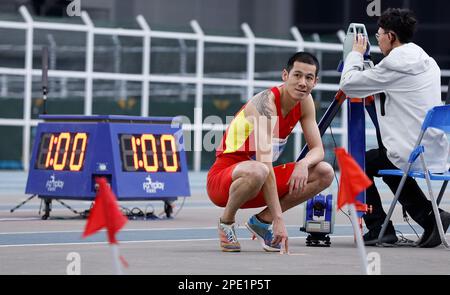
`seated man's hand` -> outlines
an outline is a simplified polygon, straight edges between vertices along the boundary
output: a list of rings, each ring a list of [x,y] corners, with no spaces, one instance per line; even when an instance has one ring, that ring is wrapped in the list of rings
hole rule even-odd
[[[363,56],[367,49],[367,45],[368,41],[366,37],[364,35],[360,34],[355,35],[355,36],[352,50],[361,53]]]

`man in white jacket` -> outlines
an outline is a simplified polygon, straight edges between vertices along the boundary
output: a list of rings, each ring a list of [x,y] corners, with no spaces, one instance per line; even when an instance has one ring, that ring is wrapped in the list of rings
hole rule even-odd
[[[346,58],[340,84],[341,89],[350,97],[365,97],[376,94],[375,104],[381,139],[378,149],[366,151],[366,173],[370,178],[379,177],[378,171],[382,169],[404,169],[408,161],[408,157],[414,146],[427,111],[433,107],[442,104],[441,99],[440,69],[435,61],[422,48],[411,42],[415,29],[416,20],[411,11],[404,9],[395,9],[389,8],[380,17],[378,23],[379,28],[376,36],[381,50],[385,58],[372,69],[363,70],[363,55],[367,47],[367,40],[361,35],[355,38],[353,49]],[[434,247],[441,244],[430,202],[413,179],[408,177],[399,199],[404,208],[417,223],[425,229],[419,244],[422,247]],[[422,142],[425,147],[425,156],[428,168],[433,172],[439,173],[447,170],[448,142],[445,134],[436,130],[428,130]],[[366,198],[367,204],[372,206],[372,213],[365,214],[364,219],[369,232],[364,235],[365,245],[375,245],[383,222],[386,216],[376,187],[373,185],[367,189]],[[394,176],[384,176],[383,180],[395,194],[401,178]],[[383,239],[384,243],[395,243],[397,238],[391,221]],[[450,225],[450,214],[444,211],[440,212],[445,232]],[[418,164],[412,168],[418,168]]]

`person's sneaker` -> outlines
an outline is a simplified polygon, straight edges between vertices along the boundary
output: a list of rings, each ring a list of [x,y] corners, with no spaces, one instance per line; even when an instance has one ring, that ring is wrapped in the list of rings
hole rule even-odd
[[[426,248],[431,248],[439,246],[442,242],[440,237],[438,228],[436,224],[437,223],[434,223],[433,230],[430,235],[427,239],[421,239],[421,241],[419,245],[419,247]],[[442,223],[443,229],[445,234],[450,224],[450,213],[446,212],[447,211],[442,211],[441,213],[440,211],[440,216]]]
[[[218,230],[220,239],[220,244],[222,251],[227,252],[240,252],[241,248],[239,243],[237,239],[234,227],[235,227],[235,223],[229,225],[224,223],[223,223],[219,220],[218,226]]]
[[[368,230],[370,231],[363,235],[364,244],[367,246],[375,246],[378,242],[378,238],[379,234],[381,231],[381,226],[374,229]],[[388,227],[389,228],[385,231],[384,235],[381,240],[382,244],[395,244],[398,240],[398,239],[395,233],[395,230],[391,222],[389,222]]]
[[[272,245],[273,236],[272,225],[259,221],[255,214],[249,218],[249,219],[245,225],[249,230],[258,240],[265,251],[272,252],[280,252],[281,248],[281,244]]]

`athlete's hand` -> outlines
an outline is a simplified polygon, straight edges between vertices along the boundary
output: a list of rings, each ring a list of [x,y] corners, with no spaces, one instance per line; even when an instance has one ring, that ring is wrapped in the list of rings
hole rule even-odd
[[[367,49],[367,45],[368,41],[366,37],[361,34],[355,34],[353,46],[353,51],[355,51],[361,53],[363,56],[366,51]]]
[[[303,192],[306,186],[308,179],[308,165],[306,161],[302,160],[298,162],[297,162],[288,182],[289,186],[289,194]]]
[[[272,246],[276,245],[281,244],[281,252],[289,253],[288,250],[288,235],[286,227],[282,218],[275,218],[273,221],[273,234],[274,236],[272,242]]]

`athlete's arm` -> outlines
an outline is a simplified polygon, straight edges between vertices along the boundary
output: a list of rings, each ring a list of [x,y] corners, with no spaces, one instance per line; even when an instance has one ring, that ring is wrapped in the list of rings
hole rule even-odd
[[[275,176],[272,161],[272,144],[273,132],[277,118],[276,117],[276,107],[274,101],[274,95],[269,89],[254,96],[246,108],[246,112],[247,116],[252,117],[254,129],[256,156],[256,160],[261,162],[266,165],[269,170],[269,174],[262,188],[264,198],[273,218],[273,226],[274,238],[272,242],[275,245],[280,243],[284,244],[286,251],[288,250],[287,241],[288,237],[286,228],[282,216],[282,212],[277,190]]]
[[[289,181],[290,194],[291,192],[297,193],[304,190],[308,180],[308,169],[322,161],[324,158],[324,151],[320,134],[316,120],[315,108],[312,96],[310,94],[302,103],[302,116],[301,114],[300,122],[307,145],[308,145],[309,151],[303,159],[297,162]]]

